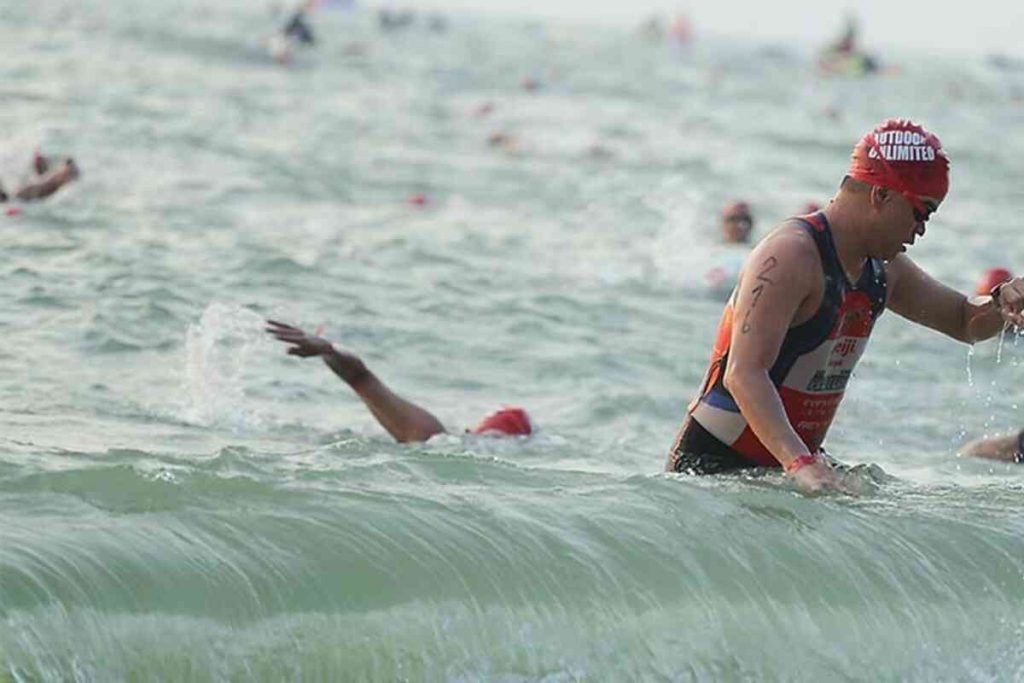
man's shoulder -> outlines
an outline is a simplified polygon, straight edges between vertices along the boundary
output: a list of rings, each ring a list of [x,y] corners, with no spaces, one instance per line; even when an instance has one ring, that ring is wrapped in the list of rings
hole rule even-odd
[[[821,269],[821,258],[815,238],[809,230],[794,221],[788,221],[778,225],[757,244],[748,257],[741,280],[747,277],[755,277],[767,268],[772,271],[777,282],[789,284],[793,291],[804,290],[809,291],[819,285]]]
[[[815,238],[809,230],[797,221],[791,220],[779,224],[755,246],[754,253],[771,254],[781,258],[801,260],[805,259],[818,260],[819,254],[817,243]]]

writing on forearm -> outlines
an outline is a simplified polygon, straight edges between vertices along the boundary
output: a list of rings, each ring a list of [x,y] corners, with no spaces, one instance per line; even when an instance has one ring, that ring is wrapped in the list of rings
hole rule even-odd
[[[774,256],[770,256],[762,262],[760,269],[756,277],[757,284],[751,291],[752,299],[751,304],[744,315],[740,331],[744,334],[748,333],[752,328],[749,319],[753,310],[757,305],[763,293],[766,286],[774,284],[774,282],[768,275],[778,264],[777,260]]]

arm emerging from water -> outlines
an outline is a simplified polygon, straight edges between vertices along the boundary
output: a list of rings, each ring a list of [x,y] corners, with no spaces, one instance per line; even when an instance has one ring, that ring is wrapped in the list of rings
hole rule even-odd
[[[62,187],[79,177],[80,172],[74,161],[69,158],[56,169],[46,171],[17,190],[15,196],[19,199],[25,201],[41,200],[48,197],[56,192]]]
[[[421,442],[446,431],[439,420],[427,410],[397,395],[371,371],[365,365],[361,359],[349,351],[339,348],[323,337],[308,334],[301,329],[278,321],[268,320],[266,331],[290,346],[288,354],[305,358],[320,356],[331,370],[351,387],[383,427],[399,442]]]

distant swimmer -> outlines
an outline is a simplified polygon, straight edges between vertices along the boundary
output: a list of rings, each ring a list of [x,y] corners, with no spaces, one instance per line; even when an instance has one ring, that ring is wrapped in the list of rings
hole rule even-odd
[[[754,224],[754,220],[750,206],[746,201],[734,201],[727,204],[722,210],[719,223],[721,233],[724,242],[730,244],[745,244],[749,242]]]
[[[843,32],[837,40],[823,50],[819,57],[819,68],[823,71],[839,75],[856,76],[862,76],[876,72],[879,68],[876,59],[860,50],[857,44],[858,38],[858,25],[855,14],[847,14]]]
[[[310,3],[305,3],[307,4],[295,11],[282,30],[284,37],[305,45],[313,45],[316,41],[313,33],[307,22],[307,13],[309,9]]]
[[[329,368],[357,394],[381,426],[398,441],[404,443],[425,441],[438,434],[447,432],[445,428],[435,416],[427,410],[397,395],[367,367],[362,360],[350,351],[339,347],[317,334],[309,335],[300,328],[268,319],[266,331],[279,340],[289,345],[288,354],[304,358],[320,356]],[[517,407],[505,407],[486,416],[470,431],[477,434],[489,434],[509,436],[526,436],[532,434],[533,428],[527,411]]]
[[[727,245],[745,246],[749,243],[754,224],[754,219],[750,206],[746,201],[736,200],[725,205],[720,213],[718,226],[722,242]],[[709,289],[721,295],[727,294],[736,281],[746,257],[746,249],[741,250],[729,249],[729,253],[717,254],[714,265],[705,272],[704,280]]]
[[[54,167],[53,163],[49,158],[37,153],[33,160],[33,176],[19,187],[14,193],[14,198],[23,201],[38,201],[49,197],[60,189],[80,176],[80,171],[74,160],[69,157]],[[0,186],[0,202],[4,202],[10,199],[9,195]]]
[[[926,224],[947,194],[949,161],[938,138],[911,120],[889,119],[866,134],[854,147],[851,162],[835,196],[822,212],[784,221],[753,249],[722,316],[705,379],[685,418],[669,454],[668,470],[704,474],[758,467],[781,467],[805,490],[833,489],[851,491],[823,454],[822,446],[847,385],[877,320],[885,309],[968,344],[995,336],[1008,324],[1024,324],[1024,279],[1012,278],[989,296],[968,298],[929,276],[902,252],[925,232]]]
[[[846,18],[843,32],[840,37],[829,49],[837,53],[844,54],[851,54],[857,51],[857,44],[858,24],[855,14],[849,13]]]
[[[677,13],[671,23],[668,30],[668,34],[673,43],[680,45],[684,45],[688,44],[692,41],[693,35],[692,27],[687,17],[681,13]]]
[[[266,48],[273,59],[283,65],[290,65],[294,57],[296,45],[311,46],[316,42],[314,34],[308,23],[308,14],[315,4],[317,0],[307,0],[291,14],[288,20],[280,30],[266,40]]]
[[[515,151],[519,149],[520,143],[518,136],[512,133],[505,131],[495,131],[488,136],[487,143],[490,147],[507,151]]]
[[[663,40],[666,33],[665,27],[661,17],[657,15],[652,15],[641,24],[637,29],[637,34],[644,39],[653,42]]]
[[[415,22],[415,13],[408,9],[396,10],[385,8],[380,8],[377,13],[378,25],[381,30],[389,31],[403,29],[410,27]]]
[[[988,269],[984,272],[976,285],[975,295],[989,295],[995,289],[1013,278],[1012,274],[1009,270],[999,267]]]

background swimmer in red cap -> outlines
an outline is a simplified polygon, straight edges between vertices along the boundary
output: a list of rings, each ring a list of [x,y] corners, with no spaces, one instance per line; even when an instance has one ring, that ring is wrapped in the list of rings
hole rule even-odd
[[[754,221],[749,204],[744,201],[733,201],[726,205],[722,211],[719,225],[724,241],[731,244],[748,244],[754,224]]]
[[[754,222],[749,204],[744,201],[733,201],[724,206],[720,215],[719,228],[724,243],[730,245],[748,245]],[[705,273],[704,280],[712,291],[724,295],[736,280],[741,269],[745,252],[723,254],[719,262]]]
[[[886,309],[968,344],[997,335],[1005,324],[1024,324],[1024,280],[1015,277],[986,296],[969,298],[932,278],[902,253],[925,233],[926,223],[947,194],[949,161],[937,137],[909,120],[889,119],[864,136],[854,148],[851,163],[836,195],[822,212],[785,221],[753,249],[723,314],[710,364],[697,398],[691,403],[670,454],[667,469],[680,472],[709,473],[753,467],[782,467],[805,490],[835,489],[852,491],[820,449],[877,318]]]
[[[1004,268],[999,267],[986,270],[982,275],[977,284],[975,293],[978,295],[989,295],[995,288],[1003,283],[1012,279],[1013,277],[1011,272]]]
[[[353,389],[381,425],[399,442],[421,442],[446,431],[440,421],[429,411],[397,395],[368,368],[358,356],[335,345],[325,338],[308,334],[301,329],[278,321],[268,320],[266,331],[290,346],[288,354],[304,358],[320,356],[332,371]],[[487,415],[471,432],[478,434],[491,434],[513,436],[530,435],[533,431],[529,416],[521,407],[506,407]]]
[[[37,152],[34,157],[33,162],[34,177],[20,186],[14,193],[15,198],[24,201],[32,201],[44,199],[54,194],[61,188],[79,177],[81,172],[72,158],[67,158],[55,168],[51,168],[52,162],[46,157]],[[0,186],[0,202],[8,201],[9,197]]]

